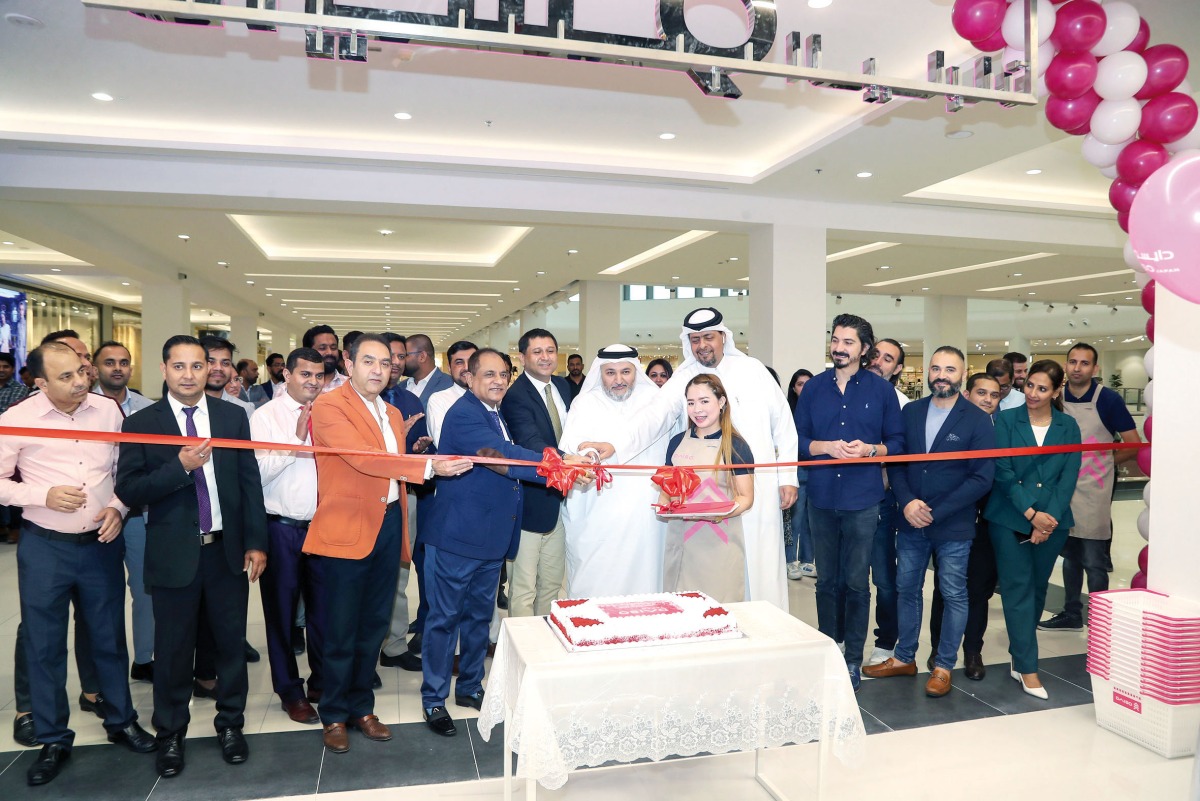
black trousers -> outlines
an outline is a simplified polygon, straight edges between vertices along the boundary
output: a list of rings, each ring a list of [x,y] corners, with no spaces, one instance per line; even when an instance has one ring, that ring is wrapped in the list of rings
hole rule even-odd
[[[215,729],[242,728],[248,688],[244,643],[246,630],[248,583],[245,573],[231,573],[220,542],[202,547],[197,573],[190,585],[178,588],[150,587],[155,618],[154,725],[161,740],[175,734],[185,734],[189,725],[194,666],[197,650],[197,629],[202,608],[212,631],[213,655],[217,685]]]
[[[976,526],[976,535],[973,541],[967,568],[968,615],[963,642],[963,653],[981,653],[988,620],[988,605],[996,590],[998,578],[996,558],[991,539],[988,534],[986,522],[980,521]],[[935,580],[931,606],[930,635],[935,648],[940,639],[940,633],[944,603],[937,584],[937,574],[935,569]]]

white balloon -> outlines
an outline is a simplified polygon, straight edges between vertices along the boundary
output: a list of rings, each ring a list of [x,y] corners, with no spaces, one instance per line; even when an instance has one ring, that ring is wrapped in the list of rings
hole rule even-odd
[[[1123,255],[1126,265],[1137,272],[1145,272],[1137,257],[1136,252],[1130,240],[1126,240],[1123,250]]]
[[[1101,168],[1099,171],[1103,176],[1109,179],[1116,179],[1118,176],[1118,171],[1115,165],[1112,165]]]
[[[1147,415],[1152,414],[1153,408],[1153,397],[1154,393],[1153,388],[1154,381],[1151,379],[1146,385],[1143,391],[1143,396],[1147,411]]]
[[[1058,52],[1053,43],[1047,40],[1040,45],[1038,49],[1038,56],[1037,75],[1043,75],[1051,62]]]
[[[1039,73],[1036,79],[1035,94],[1038,99],[1046,99],[1049,95],[1049,91],[1046,85],[1044,73]]]
[[[1093,134],[1090,133],[1084,137],[1081,148],[1084,159],[1090,164],[1098,168],[1111,167],[1115,164],[1120,153],[1126,145],[1133,141],[1132,137],[1114,144],[1105,143],[1096,138]]]
[[[1148,75],[1148,69],[1144,58],[1138,53],[1122,51],[1108,56],[1100,60],[1094,88],[1098,95],[1107,100],[1119,100],[1132,98],[1144,85]]]
[[[1144,508],[1139,514],[1137,521],[1137,528],[1139,533],[1144,540],[1149,541],[1150,537],[1149,512],[1149,508]]]
[[[1135,280],[1139,289],[1143,289],[1148,284],[1152,277],[1143,271],[1144,272],[1135,272]]]
[[[1153,379],[1154,375],[1154,348],[1152,345],[1144,356],[1144,365],[1149,378]]]
[[[1090,123],[1091,135],[1103,143],[1114,145],[1130,139],[1137,133],[1142,118],[1142,109],[1138,101],[1131,97],[1127,99],[1102,100],[1092,115]]]
[[[1012,2],[1006,12],[1002,23],[1001,32],[1007,45],[1018,50],[1024,50],[1025,25],[1024,2]],[[1037,0],[1038,38],[1039,44],[1046,42],[1049,38],[1053,30],[1056,17],[1056,7],[1048,0]]]
[[[1188,150],[1200,149],[1200,123],[1194,125],[1191,131],[1180,139],[1165,145],[1166,149],[1172,153],[1177,153]]]
[[[1151,480],[1148,479],[1144,487],[1142,500],[1147,507],[1150,507],[1151,503]]]
[[[1105,33],[1099,42],[1091,49],[1091,53],[1099,58],[1106,57],[1124,50],[1136,37],[1139,30],[1141,17],[1136,8],[1122,0],[1104,3],[1104,9],[1107,21]]]

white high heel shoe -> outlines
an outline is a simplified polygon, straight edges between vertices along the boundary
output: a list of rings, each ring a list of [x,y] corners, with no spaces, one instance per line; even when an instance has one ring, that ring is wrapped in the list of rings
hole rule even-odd
[[[1048,700],[1048,694],[1044,687],[1031,687],[1025,683],[1023,675],[1017,672],[1010,661],[1010,676],[1019,682],[1024,692],[1029,695],[1044,700]]]

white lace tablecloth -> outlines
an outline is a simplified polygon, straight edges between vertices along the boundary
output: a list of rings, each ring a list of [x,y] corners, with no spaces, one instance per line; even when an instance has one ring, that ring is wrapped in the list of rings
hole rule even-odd
[[[741,639],[588,652],[567,653],[542,616],[504,620],[477,725],[483,740],[488,740],[493,726],[505,720],[506,747],[518,755],[516,777],[536,780],[549,790],[563,786],[571,769],[608,762],[760,749],[827,738],[834,754],[845,763],[860,757],[865,731],[843,658],[833,642],[811,627],[764,601],[728,605],[744,635]]]

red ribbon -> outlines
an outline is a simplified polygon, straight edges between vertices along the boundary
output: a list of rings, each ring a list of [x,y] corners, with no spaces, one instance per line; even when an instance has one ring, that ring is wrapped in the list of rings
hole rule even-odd
[[[548,447],[543,450],[543,458],[536,471],[539,476],[545,477],[547,486],[558,490],[565,495],[569,492],[577,480],[591,472],[590,466],[571,464],[565,463],[555,448]]]
[[[687,467],[680,467],[668,466],[659,468],[651,478],[652,482],[660,487],[669,499],[667,504],[653,504],[660,513],[667,513],[676,511],[699,486],[700,481],[694,469]]]

